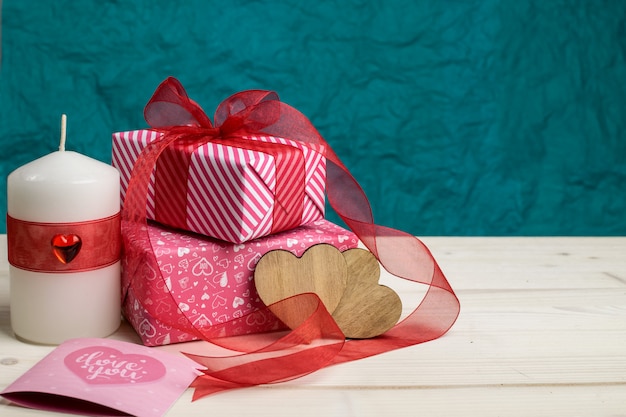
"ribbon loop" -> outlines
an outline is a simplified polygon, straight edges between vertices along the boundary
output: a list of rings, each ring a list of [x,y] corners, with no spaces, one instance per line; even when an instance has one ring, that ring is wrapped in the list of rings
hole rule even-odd
[[[152,128],[161,128],[175,126],[195,126],[209,128],[213,127],[211,122],[199,105],[189,98],[181,83],[173,77],[169,77],[162,83],[157,88],[144,110],[144,118]]]
[[[273,233],[295,227],[300,224],[304,208],[305,182],[304,158],[302,152],[288,145],[266,143],[251,139],[256,136],[266,136],[265,130],[281,120],[281,104],[276,93],[262,90],[250,90],[234,94],[219,105],[215,114],[214,126],[198,104],[191,100],[178,80],[170,76],[156,90],[144,110],[144,116],[150,126],[165,133],[161,140],[168,143],[160,152],[156,159],[155,200],[156,221],[180,229],[186,229],[189,167],[192,153],[199,147],[209,142],[217,143],[248,150],[257,150],[273,156],[276,166],[276,185],[272,229]],[[292,113],[292,117],[297,117],[297,113]],[[288,163],[292,169],[286,169]]]
[[[215,113],[214,119],[217,126],[221,126],[225,124],[228,118],[254,108],[262,103],[269,101],[279,102],[278,95],[274,92],[262,90],[247,90],[247,91],[236,93],[222,102],[218,107]],[[266,126],[276,121],[272,114],[272,117],[265,121]],[[246,119],[250,118],[250,114],[246,114],[244,118]]]

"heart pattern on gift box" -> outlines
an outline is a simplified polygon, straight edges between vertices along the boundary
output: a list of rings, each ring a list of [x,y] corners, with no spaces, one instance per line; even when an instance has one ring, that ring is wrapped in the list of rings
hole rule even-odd
[[[280,305],[270,306],[276,302],[298,294],[313,292],[317,294],[347,338],[371,338],[382,334],[394,326],[401,316],[402,306],[399,296],[390,288],[379,284],[380,268],[378,261],[371,252],[361,249],[352,249],[342,252],[333,246],[326,244],[320,244],[311,247],[299,258],[289,252],[282,250],[268,252],[259,260],[254,276],[257,291],[262,301],[288,326],[293,328],[300,324],[303,318],[301,312]]]
[[[64,264],[69,264],[80,252],[82,245],[82,241],[79,235],[73,234],[55,234],[51,240],[51,245],[54,256],[61,262]]]
[[[103,346],[91,346],[74,351],[64,358],[64,363],[71,372],[77,376],[84,382],[97,385],[146,383],[160,379],[166,375],[166,367],[158,360],[149,356],[138,354],[126,354],[116,349]]]
[[[306,243],[306,247],[327,242],[346,249],[357,246],[357,238],[344,229],[325,220],[321,220],[267,238],[236,245],[193,236],[191,241],[185,234],[172,233],[165,229],[149,226],[148,231],[152,242],[163,241],[163,246],[158,261],[164,279],[156,279],[156,272],[147,264],[141,268],[150,268],[139,274],[146,279],[132,279],[134,283],[124,306],[125,313],[145,344],[152,346],[161,342],[168,333],[173,343],[193,340],[195,336],[175,327],[164,325],[164,322],[181,322],[180,329],[188,325],[188,320],[194,322],[200,314],[217,311],[221,315],[225,315],[231,323],[219,327],[231,334],[265,331],[278,326],[276,317],[268,312],[262,321],[247,320],[248,315],[264,306],[254,287],[254,270],[261,256],[270,250],[269,242],[274,241],[273,249],[287,250],[301,257],[306,248],[301,245]],[[161,298],[173,307],[169,311],[157,310],[164,316],[163,320],[153,317]],[[290,248],[286,245],[289,237],[299,242]],[[350,236],[340,245],[337,240],[338,236]],[[137,309],[131,308],[138,297],[142,297]],[[185,312],[181,312],[181,302],[189,307]],[[165,267],[169,265],[174,267],[170,274]],[[189,253],[185,254],[180,248],[190,248]],[[212,321],[216,322],[217,318],[207,314]],[[167,286],[162,285],[164,280],[172,284]],[[225,258],[228,262],[219,262]]]

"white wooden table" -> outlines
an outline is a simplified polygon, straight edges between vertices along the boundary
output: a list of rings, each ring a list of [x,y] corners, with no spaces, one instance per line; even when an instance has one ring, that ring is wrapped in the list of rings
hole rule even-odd
[[[287,383],[226,392],[191,402],[192,391],[188,389],[166,416],[299,416],[464,416],[518,416],[523,417],[554,416],[626,416],[626,238],[470,238],[436,237],[421,239],[429,246],[461,301],[461,315],[450,332],[438,340],[355,362],[324,369],[306,377]],[[49,352],[52,347],[30,345],[16,340],[11,332],[9,313],[9,282],[6,263],[6,244],[3,235],[0,244],[0,391]],[[0,399],[0,416],[55,415],[12,406]],[[124,324],[111,338],[139,342],[132,329]]]

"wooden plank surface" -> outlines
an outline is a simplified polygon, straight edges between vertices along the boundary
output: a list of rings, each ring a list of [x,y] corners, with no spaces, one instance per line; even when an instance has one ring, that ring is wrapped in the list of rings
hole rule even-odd
[[[351,363],[328,368],[291,382],[223,393],[191,403],[191,390],[187,390],[167,416],[418,416],[626,416],[626,238],[559,238],[470,238],[434,237],[422,239],[430,248],[460,299],[462,311],[458,321],[448,334],[435,341]],[[0,241],[0,388],[4,388],[53,348],[19,343],[11,333],[8,308],[9,292],[4,239]],[[413,285],[384,277],[380,280],[395,289],[402,297],[407,313],[424,293]],[[0,416],[18,416],[53,415],[12,406],[0,399]],[[196,351],[205,347],[202,342],[158,348],[173,351]],[[131,328],[124,325],[112,338],[140,342]]]

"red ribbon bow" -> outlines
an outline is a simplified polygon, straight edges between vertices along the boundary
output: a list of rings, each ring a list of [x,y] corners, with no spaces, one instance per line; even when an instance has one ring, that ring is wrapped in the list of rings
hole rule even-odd
[[[270,155],[275,162],[275,172],[274,207],[271,233],[292,229],[300,225],[304,209],[305,183],[305,165],[303,152],[298,148],[285,144],[254,140],[258,136],[277,135],[270,127],[303,124],[297,120],[300,114],[284,107],[274,92],[255,90],[246,91],[233,95],[219,106],[215,115],[215,127],[197,104],[188,97],[181,84],[176,79],[170,78],[159,86],[144,110],[145,119],[150,126],[164,133],[158,148],[160,153],[156,162],[155,187],[155,221],[179,229],[187,229],[187,211],[188,179],[191,156],[195,149],[208,142],[226,144],[231,147],[260,152]],[[319,143],[319,135],[311,125],[294,138],[302,142]],[[225,229],[217,237],[237,243],[246,236],[239,236],[236,231]]]
[[[159,271],[154,255],[144,259],[142,253],[131,248],[152,246],[146,228],[146,202],[149,177],[160,154],[171,143],[183,136],[199,139],[208,136],[229,139],[258,134],[294,139],[319,151],[321,145],[326,149],[327,165],[327,195],[329,203],[346,224],[375,256],[390,274],[428,287],[425,295],[415,310],[385,334],[376,338],[345,342],[345,338],[316,295],[305,294],[281,301],[307,307],[300,326],[286,334],[276,333],[274,339],[268,343],[268,334],[215,339],[193,325],[186,317],[177,323],[166,323],[213,343],[245,354],[226,357],[187,355],[208,368],[195,382],[194,399],[222,390],[284,381],[298,377],[329,365],[342,363],[433,340],[445,334],[455,322],[460,310],[458,299],[427,247],[418,239],[404,232],[374,224],[369,203],[361,187],[306,117],[295,109],[279,101],[275,93],[264,91],[248,91],[236,94],[223,102],[215,112],[215,127],[198,105],[189,98],[178,81],[170,77],[160,85],[145,109],[145,118],[151,126],[177,132],[148,145],[135,164],[126,196],[123,212],[123,238],[128,252],[125,256],[131,276],[141,277],[136,268],[147,267]],[[158,316],[154,302],[143,306],[154,316]],[[219,334],[219,329],[213,329],[210,334]],[[129,245],[130,240],[141,244]],[[172,297],[169,304],[177,305]]]

